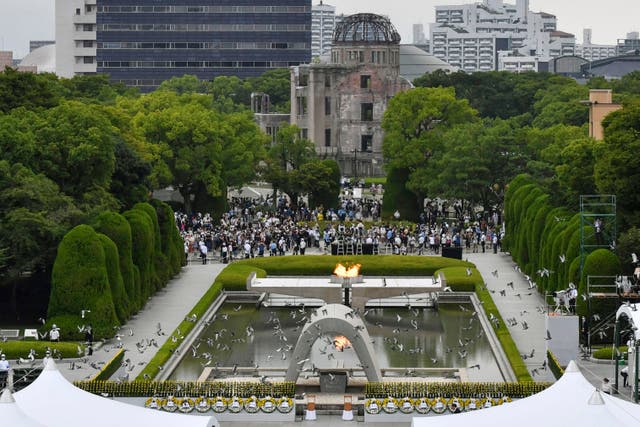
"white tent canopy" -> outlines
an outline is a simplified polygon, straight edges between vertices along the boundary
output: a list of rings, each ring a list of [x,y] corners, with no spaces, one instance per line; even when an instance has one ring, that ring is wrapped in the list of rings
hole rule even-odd
[[[412,427],[485,427],[519,425],[519,427],[562,426],[600,427],[609,425],[619,427],[637,427],[640,423],[640,406],[600,392],[583,377],[574,361],[571,361],[564,375],[553,385],[545,390],[530,397],[506,404],[476,411],[435,417],[413,417]]]
[[[11,392],[7,389],[5,389],[0,397],[0,425],[15,427],[44,427],[43,425],[30,418],[19,408],[14,399]]]
[[[168,413],[135,406],[94,395],[75,387],[64,378],[57,369],[53,360],[49,359],[40,375],[33,383],[22,390],[14,394],[18,407],[31,418],[48,427],[85,427],[89,425],[93,427],[138,426],[169,427],[211,427],[219,425],[216,419],[212,417]],[[0,425],[12,425],[6,423],[0,418]]]

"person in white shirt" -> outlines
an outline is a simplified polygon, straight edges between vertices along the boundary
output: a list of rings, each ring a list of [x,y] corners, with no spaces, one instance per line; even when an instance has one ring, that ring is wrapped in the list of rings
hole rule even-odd
[[[9,361],[6,360],[6,358],[5,354],[1,354],[3,355],[0,355],[0,372],[7,372],[10,370],[10,366]]]
[[[306,247],[307,245],[305,239],[300,239],[299,247],[300,255],[304,255],[305,253]]]
[[[60,338],[60,331],[56,324],[53,324],[52,327],[51,331],[49,333],[50,341],[53,342],[59,342]]]

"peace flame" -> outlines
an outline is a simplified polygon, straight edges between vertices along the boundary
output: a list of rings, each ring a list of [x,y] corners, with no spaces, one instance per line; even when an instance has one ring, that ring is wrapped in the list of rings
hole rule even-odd
[[[353,278],[359,276],[360,264],[354,264],[348,268],[347,268],[339,262],[333,272],[335,276],[343,278]]]
[[[351,345],[350,341],[344,336],[336,336],[334,339],[333,343],[335,348],[340,351],[344,351],[344,349],[350,347]]]

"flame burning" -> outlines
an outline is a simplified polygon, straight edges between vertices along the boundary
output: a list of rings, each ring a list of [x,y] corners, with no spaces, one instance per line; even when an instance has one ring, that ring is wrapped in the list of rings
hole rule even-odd
[[[344,336],[336,336],[333,341],[333,345],[335,346],[336,350],[343,351],[344,351],[345,348],[349,348],[351,345],[350,341]]]
[[[358,277],[360,269],[361,264],[354,264],[347,268],[339,262],[333,272],[337,277],[346,278],[351,278]]]

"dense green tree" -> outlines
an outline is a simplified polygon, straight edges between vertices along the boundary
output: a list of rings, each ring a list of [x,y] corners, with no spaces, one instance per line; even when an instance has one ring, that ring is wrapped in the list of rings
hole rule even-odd
[[[429,172],[429,160],[433,157],[439,155],[438,150],[442,149],[442,136],[445,131],[458,124],[476,121],[476,112],[471,108],[466,100],[456,100],[453,88],[417,88],[412,90],[398,94],[390,100],[389,105],[383,116],[382,124],[385,134],[383,145],[383,152],[386,162],[387,170],[398,169],[406,169],[410,172],[406,186],[418,196],[419,201],[424,195],[424,180]]]
[[[340,174],[339,165],[333,160],[324,160],[316,159],[305,164],[300,171],[299,177],[303,190],[309,197],[309,207],[313,208],[322,206],[326,208],[337,206],[340,192]]]
[[[290,109],[290,98],[291,94],[290,77],[290,70],[286,68],[265,71],[267,72],[258,77],[248,79],[248,85],[252,92],[261,92],[269,95],[272,112],[289,113]]]
[[[14,108],[23,107],[29,109],[46,108],[50,108],[58,104],[60,97],[58,91],[59,89],[54,86],[58,85],[57,81],[37,74],[19,72],[13,68],[7,67],[4,72],[0,72],[0,112],[8,112]]]
[[[307,190],[302,182],[305,165],[317,160],[314,143],[309,140],[301,137],[301,130],[296,126],[283,123],[277,133],[275,143],[271,145],[267,153],[266,166],[262,173],[263,177],[273,185],[274,193],[279,190],[288,195],[294,207],[297,206],[298,200]]]
[[[199,94],[206,94],[209,90],[208,82],[200,80],[196,75],[185,75],[180,77],[173,77],[167,80],[163,81],[157,90],[160,91],[171,91],[181,95],[182,94],[190,94],[194,93]]]
[[[640,104],[631,104],[608,115],[603,122],[605,138],[605,143],[598,145],[596,150],[595,179],[598,191],[603,194],[612,194],[616,195],[621,222],[623,226],[636,226],[640,225],[640,168],[640,138],[638,134],[640,127]]]

